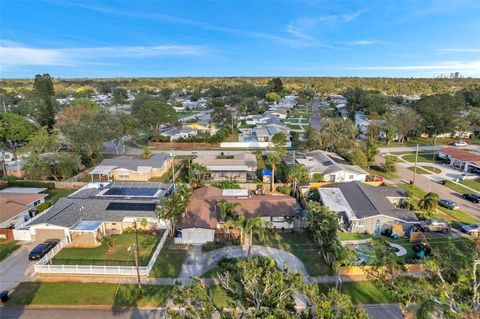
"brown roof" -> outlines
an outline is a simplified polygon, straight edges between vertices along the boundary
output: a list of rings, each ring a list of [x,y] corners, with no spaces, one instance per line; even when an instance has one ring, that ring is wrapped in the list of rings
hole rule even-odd
[[[38,194],[18,193],[0,193],[0,206],[1,208],[3,204],[10,202],[12,202],[24,205],[28,205],[49,195],[45,194],[41,194],[43,193]]]
[[[15,193],[0,193],[0,224],[30,209],[26,206],[34,202],[47,196],[47,194],[37,194]]]
[[[460,161],[465,162],[473,162],[479,164],[480,164],[480,155],[471,152],[456,148],[450,147],[446,147],[448,148],[442,148],[441,153],[445,154]]]
[[[228,158],[220,159],[215,156],[202,155],[193,160],[193,163],[197,163],[206,166],[230,166],[234,168],[236,166],[246,166],[256,170],[257,166],[257,160],[255,155],[246,152],[238,153],[234,155],[233,154],[233,158]]]
[[[9,203],[0,204],[0,223],[2,223],[26,211],[29,209],[27,206],[11,202],[7,202]]]
[[[225,201],[239,203],[240,205],[236,207],[236,213],[243,214],[246,219],[259,216],[270,217],[296,216],[298,212],[295,198],[281,194],[269,195],[254,195],[246,197],[223,196],[223,190],[213,187],[208,186],[195,190],[188,206],[187,211],[179,227],[180,228],[189,228],[194,227],[201,228],[216,229],[220,213],[216,208],[218,202]]]

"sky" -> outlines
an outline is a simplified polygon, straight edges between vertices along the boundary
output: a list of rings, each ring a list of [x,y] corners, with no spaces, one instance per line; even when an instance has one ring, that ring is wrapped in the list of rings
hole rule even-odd
[[[0,0],[0,78],[30,78],[39,73],[48,73],[55,77],[149,77],[202,76],[375,76],[398,77],[431,77],[457,72],[466,77],[480,77],[480,0],[390,0],[342,1],[338,0],[244,1],[227,0],[207,1],[153,1],[133,0],[125,1],[53,0],[37,1],[15,0]]]

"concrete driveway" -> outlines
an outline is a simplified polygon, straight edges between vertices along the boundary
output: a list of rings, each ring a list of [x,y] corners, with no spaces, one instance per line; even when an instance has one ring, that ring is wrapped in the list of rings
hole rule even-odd
[[[17,286],[21,282],[26,281],[30,281],[34,280],[35,276],[33,267],[35,262],[28,260],[28,255],[31,250],[36,244],[28,243],[23,245],[15,251],[7,258],[0,262],[0,291],[6,290],[10,290]]]

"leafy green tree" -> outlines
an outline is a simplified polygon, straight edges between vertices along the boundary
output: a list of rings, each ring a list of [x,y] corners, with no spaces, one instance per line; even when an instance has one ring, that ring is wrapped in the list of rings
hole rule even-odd
[[[167,126],[176,126],[178,123],[178,118],[177,113],[174,108],[170,105],[166,103],[161,99],[147,99],[139,109],[137,110],[132,109],[134,117],[138,119],[140,123],[144,124],[148,128],[154,131],[159,132],[162,127]]]
[[[283,91],[283,89],[284,89],[282,80],[278,77],[274,78],[272,78],[267,84],[267,88],[269,91],[279,93]]]
[[[295,196],[297,193],[297,188],[298,184],[304,182],[308,182],[310,178],[309,177],[309,172],[304,165],[300,164],[295,164],[291,166],[290,166],[288,170],[287,177],[288,182],[291,183]]]
[[[396,162],[394,157],[392,156],[388,156],[382,164],[381,162],[381,166],[386,173],[394,173],[396,170]]]
[[[285,146],[287,142],[287,140],[286,135],[282,132],[278,132],[274,134],[272,138],[273,147],[276,152],[282,155],[284,155],[286,152]]]
[[[233,181],[219,181],[221,182],[217,182],[212,185],[214,187],[222,189],[241,189],[240,185],[237,183]]]
[[[277,103],[280,102],[281,98],[282,97],[278,94],[274,92],[270,92],[266,94],[265,98],[270,101]]]
[[[165,200],[161,205],[157,207],[157,213],[161,219],[169,220],[170,224],[170,235],[173,236],[175,232],[177,226],[180,222],[184,215],[192,194],[192,191],[189,185],[183,184],[179,184],[176,191],[165,199]]]
[[[42,74],[44,75],[37,74],[35,77],[33,87],[33,92],[35,97],[36,105],[36,113],[38,122],[42,126],[46,126],[50,129],[52,129],[55,122],[55,117],[57,109],[54,87],[52,79],[49,74]]]
[[[351,120],[346,120],[339,118],[328,118],[326,119],[322,119],[321,124],[321,130],[318,132],[313,130],[309,130],[308,143],[312,148],[325,150],[337,153],[345,157],[346,157],[355,149],[356,143],[356,138],[358,133],[358,129]]]
[[[31,153],[26,160],[23,168],[30,178],[37,179],[46,179],[51,174],[51,170],[48,163],[37,153]]]
[[[146,147],[145,146],[142,150],[142,157],[143,159],[147,159],[151,158],[152,154],[152,152],[150,148]]]
[[[125,103],[128,98],[128,91],[124,88],[116,88],[114,89],[113,90],[113,102],[116,104],[121,104]]]
[[[51,132],[51,135],[47,129],[48,128],[44,127],[39,129],[33,134],[29,138],[27,146],[30,151],[34,152],[39,154],[47,152],[58,152],[60,148],[60,142],[56,133],[57,132]]]
[[[326,264],[331,267],[333,266],[337,256],[342,249],[339,240],[337,236],[338,222],[336,213],[331,211],[326,207],[317,202],[311,201],[308,204],[308,228],[315,243],[319,246],[319,250]]]
[[[63,180],[67,179],[71,177],[79,171],[79,158],[77,154],[71,153],[61,152],[56,154],[55,158],[56,160],[55,164],[55,168],[56,176],[60,177]]]
[[[8,145],[11,147],[14,159],[17,160],[18,147],[18,143],[27,141],[30,137],[36,130],[35,126],[31,123],[25,118],[21,116],[15,114],[7,113],[0,113],[0,138],[4,145]]]
[[[367,156],[364,151],[364,150],[358,147],[356,147],[353,152],[350,158],[350,162],[354,165],[357,165],[365,169],[367,169],[369,165]]]
[[[419,130],[421,126],[422,120],[419,114],[415,110],[410,107],[404,106],[398,106],[391,109],[391,110],[382,116],[385,122],[385,128],[387,144],[388,144],[396,137],[399,143],[403,143],[406,137]]]
[[[375,163],[375,159],[378,154],[379,154],[379,150],[377,144],[375,140],[371,138],[369,138],[367,142],[365,144],[365,153],[367,160],[367,164],[368,162],[367,168],[370,168],[371,165]]]

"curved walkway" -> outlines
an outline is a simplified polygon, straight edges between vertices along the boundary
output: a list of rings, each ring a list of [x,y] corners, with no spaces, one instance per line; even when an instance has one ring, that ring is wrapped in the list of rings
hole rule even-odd
[[[309,277],[308,273],[305,266],[301,260],[293,254],[286,251],[266,246],[261,246],[253,245],[249,256],[248,246],[230,246],[218,249],[207,253],[203,253],[200,246],[192,247],[191,254],[185,259],[179,278],[182,282],[189,281],[191,276],[200,276],[206,272],[216,267],[219,261],[223,258],[245,258],[253,256],[265,256],[274,259],[278,267],[283,270],[287,265],[290,270],[296,272],[300,272],[305,278]]]

